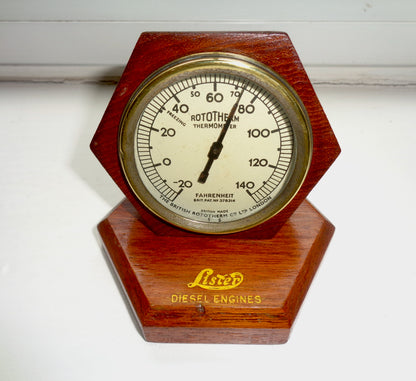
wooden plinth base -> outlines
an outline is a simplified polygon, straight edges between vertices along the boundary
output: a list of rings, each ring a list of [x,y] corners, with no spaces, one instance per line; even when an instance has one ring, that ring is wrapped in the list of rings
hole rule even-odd
[[[157,236],[141,223],[138,213],[126,199],[114,209],[108,217],[99,224],[98,229],[106,249],[112,261],[140,324],[145,340],[156,342],[280,344],[287,341],[295,318],[334,231],[333,225],[320,214],[308,201],[304,201],[274,238],[263,240],[246,240],[211,236],[177,237]]]

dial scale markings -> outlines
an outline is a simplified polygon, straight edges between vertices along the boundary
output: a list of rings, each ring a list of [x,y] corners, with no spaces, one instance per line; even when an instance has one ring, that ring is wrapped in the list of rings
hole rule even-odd
[[[155,167],[150,150],[151,131],[159,132],[160,128],[153,127],[160,110],[166,110],[166,106],[173,98],[177,103],[181,102],[178,94],[190,89],[197,90],[202,85],[211,84],[214,92],[219,91],[219,85],[230,85],[234,87],[236,93],[245,87],[248,93],[252,94],[249,103],[252,104],[259,99],[267,109],[267,113],[271,114],[278,128],[273,129],[270,133],[279,133],[280,143],[279,154],[275,161],[278,164],[267,166],[273,170],[269,177],[253,192],[247,190],[251,198],[257,203],[264,199],[273,192],[283,179],[289,167],[292,150],[291,151],[293,136],[287,116],[283,115],[283,110],[279,103],[268,93],[255,84],[232,75],[208,74],[208,75],[193,77],[174,83],[156,95],[146,108],[139,122],[137,133],[137,146],[140,163],[148,179],[163,197],[171,201],[175,200],[184,188],[175,189],[167,184]],[[283,153],[285,142],[288,142],[285,154]],[[240,114],[240,118],[245,117]]]

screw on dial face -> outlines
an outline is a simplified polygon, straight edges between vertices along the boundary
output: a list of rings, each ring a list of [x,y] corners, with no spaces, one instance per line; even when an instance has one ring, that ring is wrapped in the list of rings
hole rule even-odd
[[[165,74],[133,100],[125,118],[120,135],[121,159],[126,177],[140,200],[155,213],[169,222],[189,230],[210,233],[227,233],[242,230],[258,224],[274,215],[293,197],[305,176],[310,157],[311,140],[306,119],[293,99],[278,87],[241,69],[228,64],[223,66],[216,61],[213,65],[198,65],[190,70],[181,67],[176,74]]]

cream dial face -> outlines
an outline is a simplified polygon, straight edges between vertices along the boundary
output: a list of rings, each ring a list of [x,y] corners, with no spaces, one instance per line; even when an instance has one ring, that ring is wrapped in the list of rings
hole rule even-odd
[[[281,81],[277,85],[256,72],[247,71],[227,60],[225,64],[198,64],[196,68],[181,68],[172,74],[164,72],[133,100],[125,118],[125,124],[121,131],[121,159],[126,176],[139,199],[152,211],[169,222],[186,229],[206,233],[226,233],[243,230],[262,222],[275,214],[287,204],[296,192],[304,178],[309,161],[311,142],[307,121],[297,100],[286,87],[282,90]]]

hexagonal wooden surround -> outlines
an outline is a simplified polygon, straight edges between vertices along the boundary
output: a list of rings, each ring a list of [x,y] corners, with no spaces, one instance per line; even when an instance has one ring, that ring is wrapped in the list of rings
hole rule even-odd
[[[339,146],[313,88],[294,48],[287,34],[279,32],[187,32],[180,33],[156,32],[142,34],[139,39],[117,87],[91,143],[91,149],[104,167],[129,200],[140,213],[143,220],[155,233],[162,235],[193,235],[175,227],[168,225],[147,211],[131,191],[124,177],[120,166],[117,148],[118,130],[123,111],[133,93],[142,82],[156,70],[168,63],[183,56],[204,52],[228,52],[247,56],[268,66],[288,82],[300,97],[308,113],[312,128],[313,138],[313,153],[311,165],[307,176],[300,190],[288,206],[276,216],[265,223],[242,233],[233,234],[234,238],[252,238],[272,237],[301,203],[333,162],[340,152]]]
[[[137,317],[145,340],[161,342],[216,343],[253,343],[262,344],[283,343],[287,341],[293,323],[334,231],[333,225],[318,212],[305,198],[340,153],[340,148],[305,71],[289,38],[284,32],[194,32],[176,33],[160,32],[141,35],[92,141],[90,147],[101,163],[127,197],[98,226],[102,241]],[[270,67],[289,83],[301,99],[308,113],[313,132],[313,152],[311,166],[301,189],[286,208],[270,220],[247,231],[224,236],[207,236],[187,232],[163,222],[149,212],[136,198],[124,178],[118,158],[118,130],[123,111],[136,88],[153,72],[168,63],[183,56],[207,51],[214,52],[227,52],[245,55]]]

